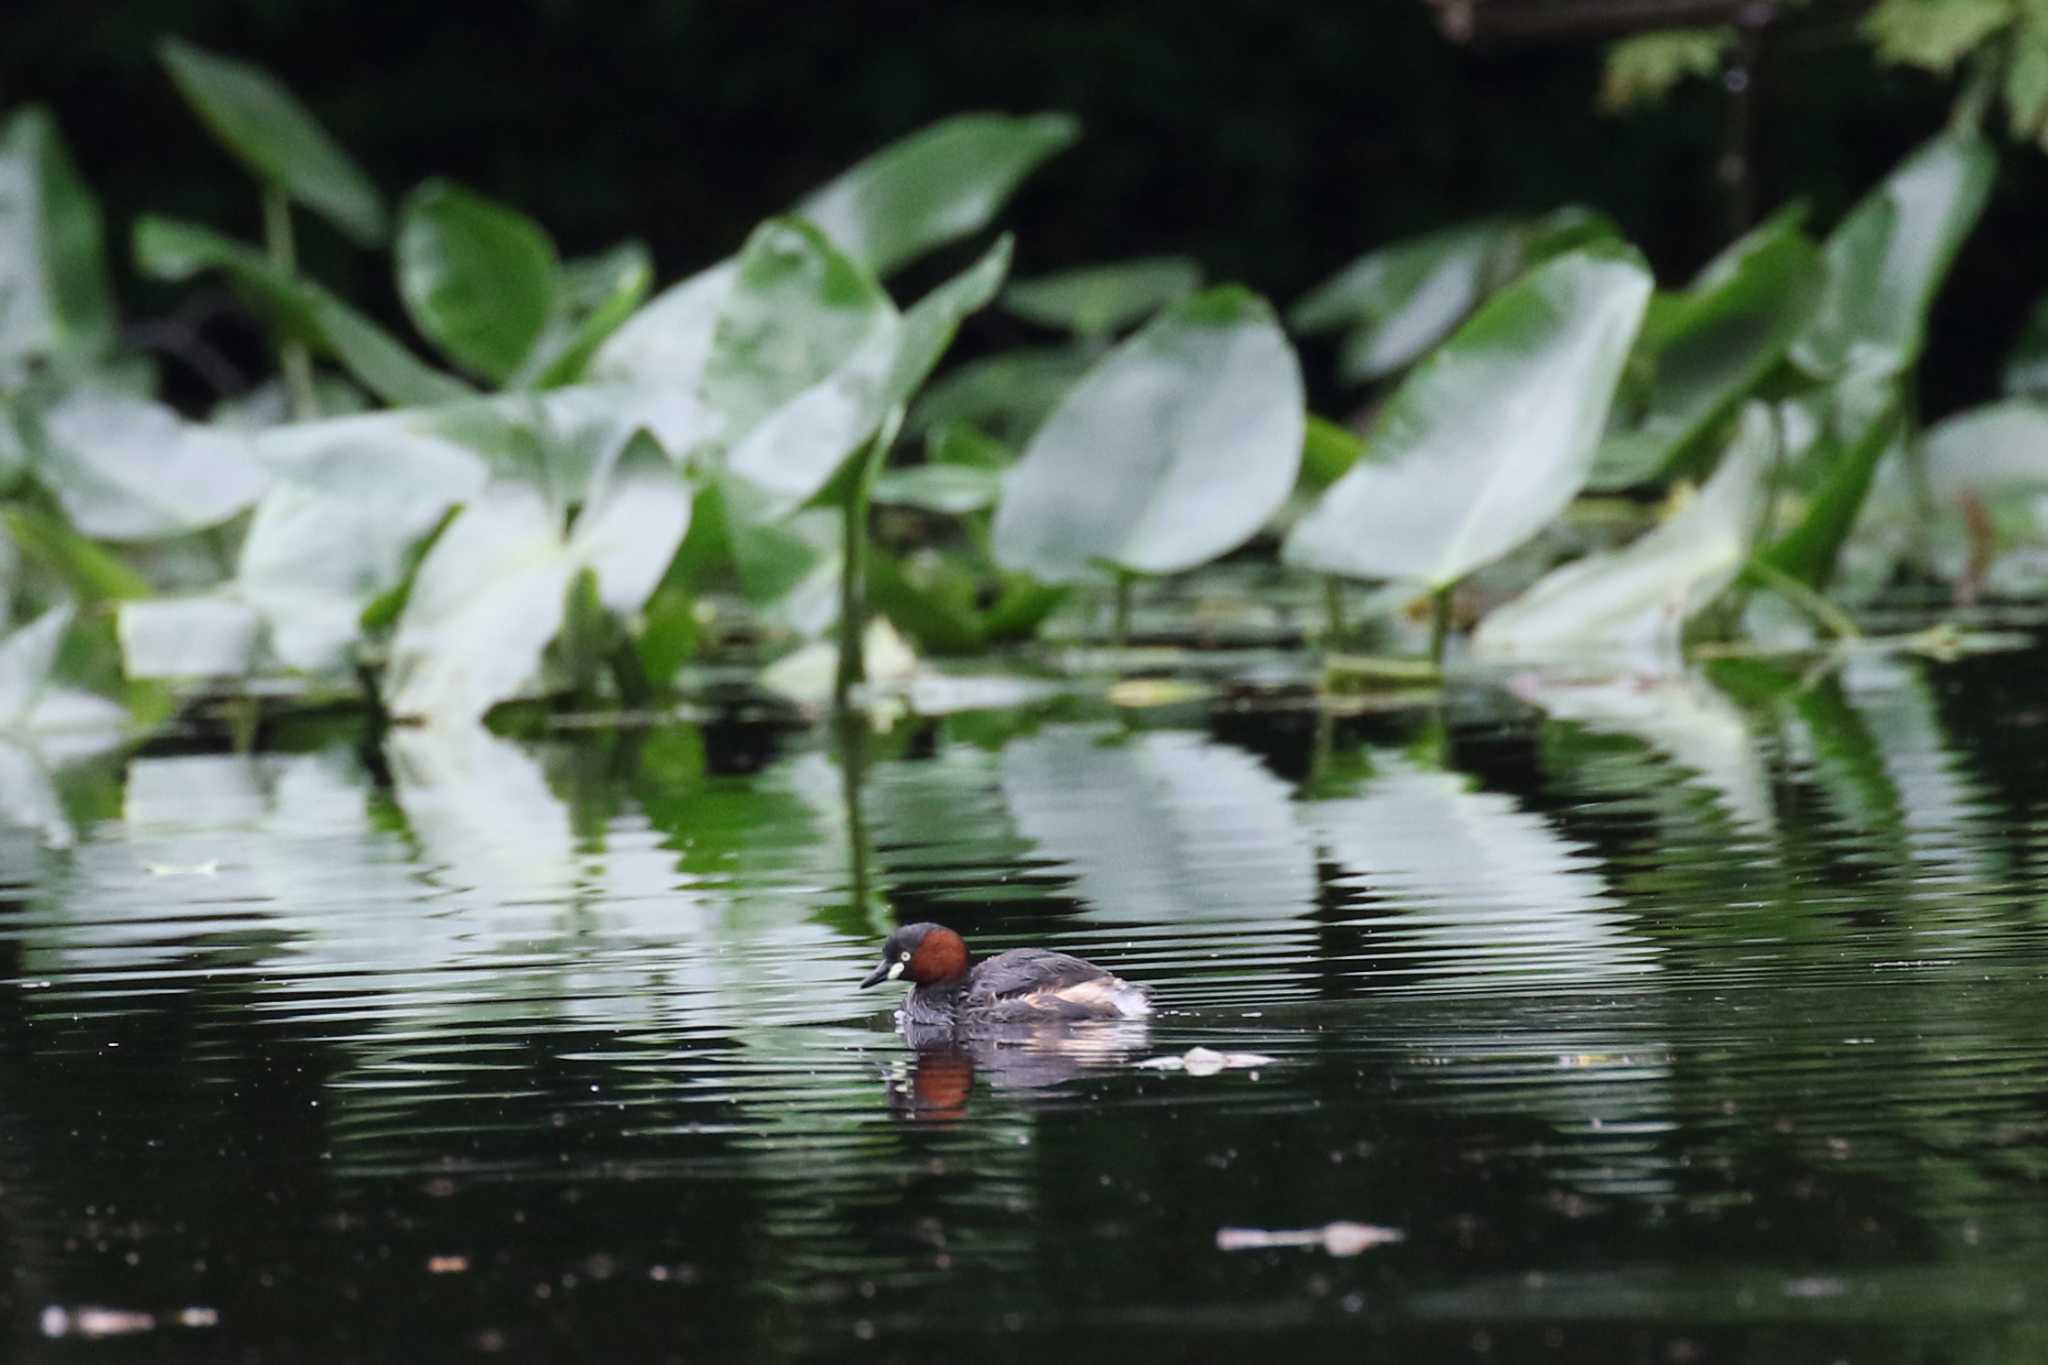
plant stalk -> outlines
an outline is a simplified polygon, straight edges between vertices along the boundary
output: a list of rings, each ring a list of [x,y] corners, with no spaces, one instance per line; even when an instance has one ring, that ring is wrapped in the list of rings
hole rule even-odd
[[[858,470],[844,507],[839,649],[834,689],[834,707],[842,712],[848,709],[854,688],[866,681],[864,642],[866,619],[868,536],[872,490],[887,445],[879,433],[857,457]]]
[[[1333,574],[1324,577],[1324,591],[1327,622],[1326,649],[1333,650],[1340,647],[1346,629],[1341,581]]]
[[[1118,569],[1116,583],[1113,631],[1115,644],[1118,649],[1124,649],[1128,643],[1134,575]]]
[[[1452,596],[1455,585],[1447,585],[1436,590],[1432,599],[1433,612],[1430,645],[1430,660],[1439,670],[1442,666],[1452,622]]]
[[[1842,639],[1859,639],[1863,632],[1844,611],[1803,581],[1760,558],[1754,558],[1747,564],[1747,572],[1766,588],[1778,594],[1805,612],[1835,636]]]
[[[296,420],[309,420],[319,416],[318,398],[314,383],[310,351],[304,342],[296,338],[280,336],[278,343],[281,368],[286,382],[292,416]],[[295,247],[288,199],[278,187],[266,185],[261,193],[265,242],[270,261],[288,278],[296,275]]]

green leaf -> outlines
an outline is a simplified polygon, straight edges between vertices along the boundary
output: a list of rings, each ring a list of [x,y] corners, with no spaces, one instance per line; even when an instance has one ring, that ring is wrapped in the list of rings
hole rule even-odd
[[[395,254],[399,294],[415,327],[457,364],[496,383],[507,381],[535,348],[554,310],[558,261],[553,243],[540,226],[519,212],[447,181],[429,180],[413,190],[401,207]]]
[[[804,199],[794,211],[821,229],[843,252],[881,277],[932,249],[981,230],[991,222],[1020,182],[1043,161],[1073,143],[1079,135],[1079,125],[1070,115],[1051,113],[1025,117],[990,114],[965,114],[936,123],[873,154]]]
[[[1365,441],[1351,430],[1310,413],[1306,423],[1301,469],[1303,482],[1308,486],[1319,490],[1330,486],[1356,463],[1365,451]]]
[[[2017,491],[2048,489],[2048,408],[2034,402],[2009,400],[1965,410],[1931,426],[1919,439],[1918,452],[1927,493],[1938,502],[1951,503],[1965,496],[1989,496]]]
[[[1676,668],[1682,627],[1726,588],[1747,559],[1762,513],[1775,442],[1770,411],[1761,403],[1751,403],[1711,480],[1670,518],[1620,551],[1591,554],[1550,572],[1521,595],[1488,614],[1472,637],[1473,655],[1499,659],[1582,657],[1591,650]]]
[[[1660,477],[1777,366],[1813,314],[1820,288],[1819,253],[1800,231],[1797,209],[1777,215],[1730,247],[1704,270],[1667,316],[1646,325],[1639,352],[1647,351],[1655,372],[1644,409],[1625,428],[1611,432],[1600,447],[1590,485],[1596,489],[1618,488]]]
[[[1012,446],[1020,446],[1029,439],[1091,365],[1091,355],[1081,347],[1015,349],[959,367],[929,387],[915,403],[905,426],[914,433],[951,425],[972,425]]]
[[[29,727],[37,702],[50,687],[59,649],[75,614],[72,608],[60,605],[47,611],[30,624],[0,637],[0,732],[18,732]]]
[[[1612,43],[1606,51],[1600,97],[1600,108],[1611,113],[1660,103],[1678,83],[1685,79],[1716,76],[1736,35],[1731,27],[1701,29],[1675,29],[1638,35]]]
[[[1944,75],[2015,17],[2012,0],[1881,0],[1861,21],[1882,62],[1917,66]]]
[[[393,406],[418,406],[449,402],[472,396],[473,391],[460,381],[427,365],[374,323],[318,285],[282,272],[263,252],[198,225],[145,216],[134,229],[134,254],[138,271],[153,278],[180,282],[208,269],[223,272],[284,334],[304,341],[334,359],[368,390]]]
[[[1000,287],[1007,273],[1012,255],[1012,240],[1006,233],[972,266],[924,295],[904,316],[895,355],[881,400],[885,409],[908,404],[943,357],[964,318],[986,306]]]
[[[1561,512],[1581,488],[1591,467],[1614,391],[1653,286],[1640,257],[1625,247],[1599,246],[1552,260],[1493,297],[1430,358],[1410,373],[1386,405],[1364,458],[1293,528],[1282,553],[1289,564],[1343,575],[1408,580],[1441,589],[1521,544]]]
[[[1339,367],[1341,379],[1350,384],[1378,378],[1406,367],[1438,342],[1477,304],[1487,287],[1489,263],[1502,242],[1506,223],[1482,220],[1402,241],[1366,254],[1300,300],[1288,314],[1294,329],[1310,334],[1341,328],[1348,330]]]
[[[173,37],[160,44],[159,54],[177,87],[218,140],[261,179],[328,219],[363,246],[381,245],[386,233],[385,211],[378,191],[289,91],[267,73],[250,64],[211,53]]]
[[[106,541],[158,540],[217,525],[250,506],[268,485],[268,476],[255,460],[253,444],[246,434],[182,421],[172,409],[151,401],[78,387],[42,413],[32,466],[39,480],[56,495],[72,524],[86,535]]]
[[[1096,574],[1104,563],[1129,572],[1168,573],[1194,567],[1234,548],[1257,531],[1292,489],[1303,443],[1303,392],[1296,359],[1266,301],[1239,287],[1224,285],[1176,304],[1107,355],[1078,383],[1030,442],[1011,473],[995,519],[993,544],[998,563],[1048,582],[1071,582]]]
[[[912,507],[947,515],[960,515],[993,506],[1002,490],[1002,476],[998,471],[955,463],[929,463],[908,468],[887,470],[878,476],[872,490],[872,500],[880,504]]]
[[[903,333],[902,319],[868,271],[836,250],[816,228],[796,220],[772,220],[756,230],[740,257],[738,273],[720,312],[699,390],[703,403],[726,420],[727,468],[773,500],[779,515],[814,497],[881,423]]]
[[[951,424],[930,429],[926,436],[926,457],[931,464],[956,465],[984,471],[1003,471],[1015,464],[1016,452],[1003,443],[966,424]]]
[[[561,628],[569,587],[586,569],[595,575],[598,599],[617,615],[635,613],[655,587],[687,530],[691,501],[688,487],[653,440],[637,436],[610,470],[604,471],[566,539],[548,490],[522,480],[497,480],[470,501],[425,557],[392,643],[387,689],[393,715],[444,723],[473,720],[530,685],[544,650]]]
[[[14,502],[0,509],[0,516],[18,549],[42,563],[84,603],[149,597],[152,590],[146,579],[116,555],[74,531],[59,518],[47,514],[24,502]]]
[[[736,259],[724,261],[666,289],[632,315],[598,347],[590,362],[589,378],[602,382],[633,382],[686,386],[695,385],[705,370],[721,312],[737,278],[740,263]]]
[[[1833,456],[1826,468],[1821,486],[1810,502],[1801,522],[1758,555],[1766,564],[1817,589],[1826,588],[1840,550],[1860,514],[1880,459],[1899,442],[1904,427],[1901,397],[1895,384],[1865,377],[1853,377],[1838,385],[1831,419]]]
[[[1955,254],[1981,214],[1996,168],[1996,156],[1980,134],[1950,129],[1909,156],[1841,222],[1825,245],[1826,285],[1814,321],[1791,349],[1793,361],[1815,378],[1834,379],[1853,372],[1878,377],[1902,373],[1919,357],[1928,310]]]
[[[49,112],[31,107],[14,115],[0,132],[0,381],[30,357],[68,357],[86,361],[104,354],[113,343],[115,320],[99,204],[72,164]]]
[[[509,381],[513,387],[554,387],[579,381],[602,345],[635,312],[652,282],[652,260],[645,245],[633,240],[595,257],[568,263],[560,272],[554,302],[547,324],[520,369]]]
[[[1103,337],[1149,318],[1161,309],[1193,293],[1201,284],[1201,269],[1195,262],[1181,257],[1154,257],[1081,268],[1014,282],[1003,294],[1003,307],[1015,315],[1047,327],[1069,331],[1080,337]]]

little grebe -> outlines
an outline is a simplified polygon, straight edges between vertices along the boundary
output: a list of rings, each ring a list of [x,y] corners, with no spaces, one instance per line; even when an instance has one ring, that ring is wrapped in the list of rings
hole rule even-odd
[[[918,923],[897,928],[884,946],[882,962],[860,983],[863,989],[897,978],[914,984],[900,1014],[909,1025],[951,1026],[1144,1017],[1153,1011],[1146,991],[1080,958],[1044,949],[1014,949],[971,965],[966,944],[955,931],[933,923]]]

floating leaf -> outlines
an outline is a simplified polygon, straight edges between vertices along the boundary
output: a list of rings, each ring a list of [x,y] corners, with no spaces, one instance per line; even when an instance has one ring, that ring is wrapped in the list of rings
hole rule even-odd
[[[1227,285],[1176,304],[1106,356],[1070,393],[1033,439],[1010,475],[993,527],[997,562],[1048,582],[1071,582],[1094,574],[1105,564],[1130,572],[1167,573],[1194,567],[1234,548],[1258,530],[1292,489],[1303,443],[1303,393],[1295,357],[1264,299]]]
[[[516,371],[540,339],[554,309],[558,263],[554,245],[538,224],[519,212],[444,180],[429,180],[408,195],[401,209],[395,252],[399,294],[415,327],[457,364],[500,384]]]
[[[1778,364],[1812,314],[1819,292],[1821,275],[1817,251],[1799,230],[1801,213],[1795,206],[1750,233],[1718,256],[1656,326],[1646,325],[1642,346],[1656,368],[1644,411],[1626,429],[1610,433],[1599,449],[1590,485],[1596,489],[1616,488],[1659,477]]]
[[[250,64],[214,54],[173,37],[160,44],[159,53],[176,86],[222,144],[261,178],[331,221],[364,246],[380,245],[386,232],[384,207],[377,190],[291,93],[267,73]]]
[[[222,270],[283,332],[335,358],[363,386],[394,407],[450,402],[472,395],[468,385],[429,366],[373,322],[318,285],[279,270],[263,252],[201,226],[146,216],[137,222],[134,232],[134,253],[138,271],[154,278],[179,282],[205,270]]]
[[[1996,156],[1980,134],[1951,128],[1910,155],[1840,223],[1824,247],[1827,281],[1813,322],[1791,350],[1793,360],[1816,378],[1832,379],[1852,372],[1880,377],[1899,373],[1915,362],[1922,344],[1927,312],[1955,254],[1981,214],[1996,170]]]
[[[1506,225],[1498,220],[1457,226],[1368,252],[1299,301],[1289,313],[1290,326],[1309,334],[1340,328],[1348,329],[1339,365],[1340,377],[1352,383],[1378,378],[1406,367],[1442,339],[1481,299],[1487,283],[1489,263],[1502,242]]]
[[[1002,305],[1007,311],[1038,324],[1087,337],[1105,336],[1142,321],[1201,287],[1201,269],[1195,262],[1181,257],[1155,257],[1080,268],[1015,282],[1003,293]]]
[[[98,203],[72,164],[48,111],[31,107],[14,115],[0,132],[0,381],[29,357],[95,358],[112,344],[115,320]]]
[[[1587,478],[1622,366],[1650,295],[1651,277],[1633,250],[1602,245],[1550,261],[1489,300],[1445,345],[1407,377],[1385,407],[1366,454],[1295,527],[1283,549],[1288,563],[1351,576],[1411,580],[1440,589],[1518,546],[1563,510]]]
[[[1675,514],[1622,550],[1589,555],[1549,573],[1521,595],[1487,615],[1471,638],[1474,656],[1517,659],[1623,655],[1633,662],[1676,665],[1681,631],[1688,620],[1717,597],[1747,560],[1762,511],[1774,446],[1770,412],[1761,404],[1751,404],[1711,480]]]
[[[1021,181],[1044,160],[1067,147],[1079,136],[1079,125],[1070,115],[1049,113],[1025,117],[990,114],[965,114],[936,123],[873,154],[804,199],[794,211],[824,232],[847,255],[880,277],[932,249],[987,227]]]
[[[251,505],[269,483],[247,434],[182,421],[171,408],[139,398],[82,388],[73,390],[44,412],[34,466],[38,478],[55,493],[75,528],[91,537],[118,541],[161,539],[217,525]]]

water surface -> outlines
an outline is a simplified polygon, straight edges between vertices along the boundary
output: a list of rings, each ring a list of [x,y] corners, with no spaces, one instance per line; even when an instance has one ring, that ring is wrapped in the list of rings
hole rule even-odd
[[[880,735],[743,720],[517,740],[482,732],[372,736],[353,721],[273,724],[253,754],[197,734],[79,763],[13,754],[0,811],[0,1252],[15,1360],[920,1359],[972,1349],[998,1358],[1142,1351],[1142,1358],[2010,1361],[2048,1352],[2048,954],[2040,841],[2048,729],[2039,651],[1945,663],[1865,652],[1829,670],[1734,662],[1683,680],[1561,685],[1525,675],[1454,688],[1438,703],[1332,719],[1284,689],[1229,687],[1171,706],[1117,708],[1087,689],[1018,710],[903,720]],[[1153,1025],[1003,1047],[913,1050],[890,1030],[884,993],[855,990],[889,926],[921,918],[954,923],[983,951],[1036,943],[1077,950],[1153,987],[1163,1012]],[[1223,1251],[1220,1230],[1309,1231],[1341,1219],[1402,1234],[1349,1257],[1319,1245]],[[1272,1059],[1207,1075],[1139,1065],[1199,1046]]]

